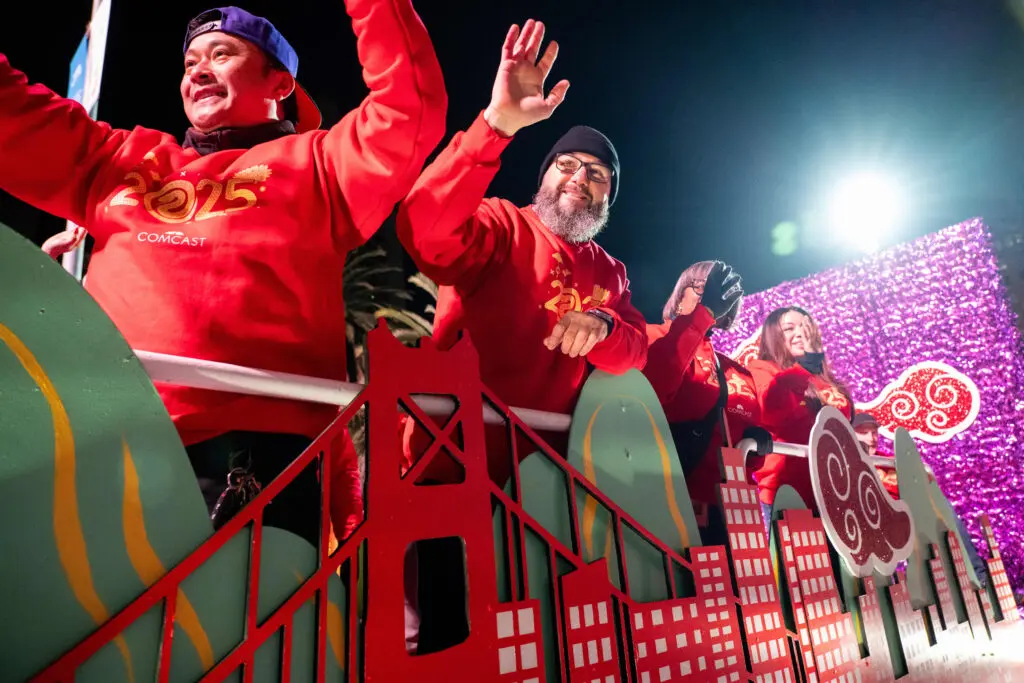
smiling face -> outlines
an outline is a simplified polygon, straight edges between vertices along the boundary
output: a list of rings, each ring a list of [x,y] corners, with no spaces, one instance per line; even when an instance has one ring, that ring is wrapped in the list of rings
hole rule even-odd
[[[784,345],[790,356],[794,358],[799,358],[812,349],[811,344],[811,324],[809,318],[798,311],[790,310],[781,317],[779,323],[783,335]]]
[[[535,210],[551,231],[568,242],[579,243],[592,239],[606,225],[609,209],[612,171],[607,165],[595,156],[580,152],[559,154],[548,168],[542,179],[540,188],[534,200]]]
[[[294,80],[288,72],[272,67],[264,52],[248,41],[220,32],[209,32],[196,36],[185,53],[185,70],[180,87],[185,113],[193,127],[200,132],[210,132],[221,128],[253,126],[278,119],[278,103],[290,95],[295,86]]]

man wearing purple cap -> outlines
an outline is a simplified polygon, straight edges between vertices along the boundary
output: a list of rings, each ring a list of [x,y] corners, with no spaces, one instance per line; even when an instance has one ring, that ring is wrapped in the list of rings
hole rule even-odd
[[[269,21],[232,6],[208,10],[188,24],[180,93],[190,126],[181,145],[169,134],[148,129],[118,130],[91,119],[80,105],[28,80],[0,54],[0,188],[29,203],[84,227],[96,239],[86,286],[133,348],[339,380],[345,378],[342,270],[347,252],[370,237],[412,185],[425,160],[443,135],[447,101],[441,71],[426,31],[409,0],[347,0],[368,93],[361,105],[328,130],[319,130],[320,115],[311,99],[295,81],[299,61],[293,48]],[[215,526],[283,469],[338,415],[335,407],[158,384],[160,394],[184,442],[211,513],[221,504]],[[264,512],[264,523],[290,530],[316,543],[319,537],[319,485],[312,465]],[[360,479],[350,443],[332,466],[331,517],[339,538],[353,528],[362,514]],[[46,246],[51,255],[64,251],[75,236],[67,233]]]

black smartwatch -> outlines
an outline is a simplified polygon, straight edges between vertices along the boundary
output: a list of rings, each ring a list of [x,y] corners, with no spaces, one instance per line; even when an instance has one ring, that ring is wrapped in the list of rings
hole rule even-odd
[[[608,332],[610,335],[614,328],[615,322],[614,317],[605,311],[598,309],[592,309],[587,312],[587,314],[595,317],[605,322],[608,327]]]

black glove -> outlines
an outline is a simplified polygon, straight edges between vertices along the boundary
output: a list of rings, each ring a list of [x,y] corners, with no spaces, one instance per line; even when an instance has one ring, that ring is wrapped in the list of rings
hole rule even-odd
[[[796,362],[802,367],[810,373],[815,375],[819,375],[823,372],[825,356],[823,352],[806,352],[801,356],[796,358]]]
[[[740,276],[733,271],[732,267],[717,260],[707,276],[701,302],[712,314],[716,320],[723,318],[743,295]]]
[[[770,433],[762,427],[753,426],[745,429],[743,433],[743,439],[754,439],[756,443],[756,449],[757,455],[763,456],[773,452],[773,440]]]

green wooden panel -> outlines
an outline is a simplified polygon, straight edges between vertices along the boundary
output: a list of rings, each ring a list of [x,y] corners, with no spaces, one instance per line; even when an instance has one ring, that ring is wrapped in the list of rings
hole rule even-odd
[[[900,499],[909,505],[915,526],[916,535],[914,551],[908,560],[907,581],[913,607],[920,609],[929,604],[938,604],[931,578],[929,563],[931,556],[930,544],[937,544],[947,579],[953,588],[951,592],[958,622],[967,619],[962,597],[957,587],[955,569],[948,551],[945,535],[948,529],[958,533],[953,510],[937,485],[931,483],[915,442],[905,429],[899,428],[895,433],[894,448]],[[968,573],[976,581],[973,570],[968,562]]]
[[[642,373],[632,370],[618,376],[599,371],[593,372],[584,387],[574,413],[570,434],[568,460],[605,494],[659,540],[681,553],[690,546],[700,545],[700,539],[684,476],[665,416],[655,393]],[[662,555],[636,534],[624,527],[622,540],[629,572],[631,597],[642,602],[664,599],[669,594]],[[581,544],[585,560],[591,562],[607,556],[612,582],[618,585],[617,559],[611,542],[610,513],[594,499],[577,490]]]
[[[23,680],[46,666],[121,609],[210,536],[212,528],[181,442],[148,376],[110,320],[72,277],[25,239],[0,224],[0,394],[0,536],[3,540],[0,574],[0,659],[9,680]],[[172,663],[173,681],[195,680],[209,664],[230,651],[241,638],[249,547],[244,535],[229,543],[184,585],[179,597]],[[75,681],[151,680],[158,653],[161,609],[153,609],[82,667]],[[287,533],[269,529],[265,536],[261,581],[266,599],[260,610],[274,608],[299,585],[295,571],[308,576],[316,555],[307,543]],[[340,581],[334,581],[330,592],[337,608],[344,613]],[[296,624],[296,651],[312,633]]]

